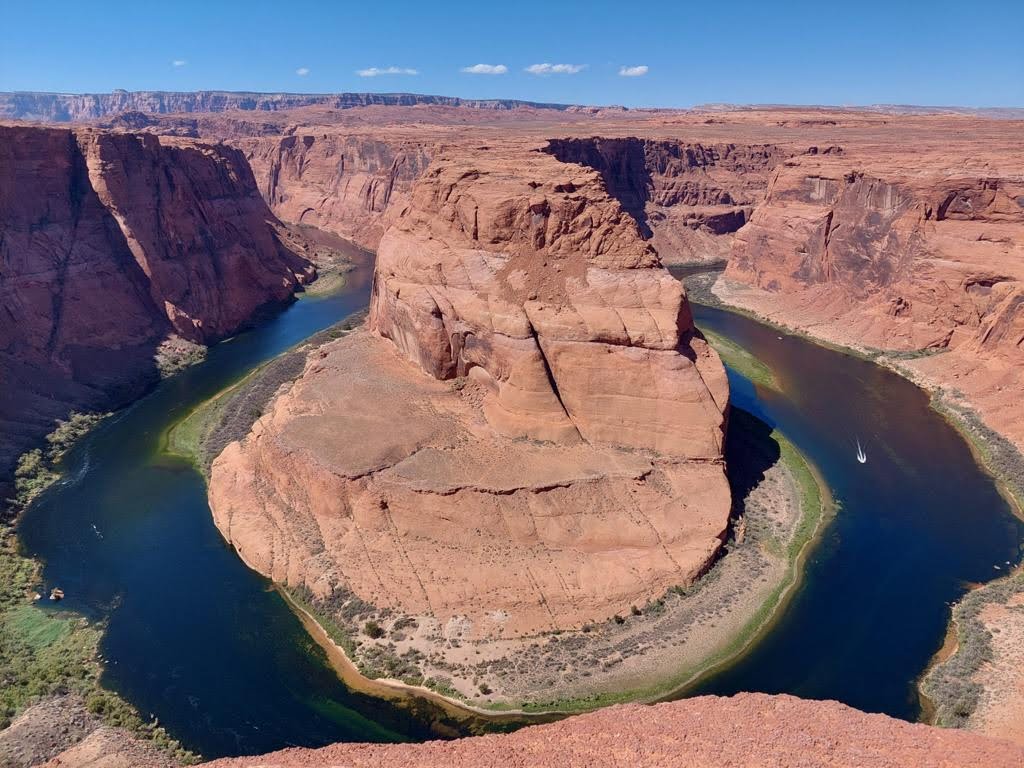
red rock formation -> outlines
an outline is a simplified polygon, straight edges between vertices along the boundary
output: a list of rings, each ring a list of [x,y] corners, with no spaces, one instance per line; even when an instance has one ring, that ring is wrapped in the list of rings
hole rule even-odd
[[[239,150],[176,142],[163,143],[152,135],[113,134],[95,131],[0,126],[0,363],[5,390],[0,406],[0,476],[7,476],[17,454],[54,427],[70,408],[103,409],[135,395],[156,377],[155,347],[171,333],[204,344],[238,330],[262,307],[287,301],[300,282],[313,275],[311,264],[282,247],[274,230],[275,220],[259,196],[252,175]]]
[[[882,715],[862,713],[836,702],[805,701],[788,696],[740,694],[731,698],[701,697],[652,706],[616,706],[552,724],[529,727],[510,734],[408,745],[337,744],[321,749],[288,749],[262,756],[224,759],[205,764],[212,768],[301,768],[305,766],[348,766],[352,768],[477,768],[506,766],[727,766],[731,768],[763,768],[767,766],[804,766],[818,768],[1015,768],[1024,763],[1024,748],[1007,741],[900,721]]]
[[[281,139],[241,142],[260,185],[261,193],[276,215],[289,222],[313,225],[351,239],[365,247],[375,249],[388,222],[386,216],[389,209],[401,210],[406,201],[413,182],[422,174],[430,159],[432,143],[402,138],[380,139],[367,135],[298,131]]]
[[[348,588],[363,600],[435,622],[440,642],[448,635],[515,638],[547,630],[576,628],[661,595],[671,585],[693,581],[719,549],[729,513],[729,493],[721,462],[727,384],[719,358],[695,333],[681,285],[661,268],[655,253],[594,171],[556,160],[528,145],[508,144],[483,150],[464,146],[439,154],[414,188],[409,204],[380,242],[369,327],[393,343],[359,332],[312,357],[302,378],[278,399],[243,442],[230,445],[213,464],[209,495],[218,527],[253,567],[279,581],[306,586],[321,598]]]
[[[708,144],[661,139],[591,137],[551,140],[546,150],[563,161],[578,163],[599,170],[609,190],[640,223],[645,237],[649,237],[666,263],[724,260],[728,255],[732,234],[748,220],[755,205],[761,203],[771,170],[792,152],[772,144]]]

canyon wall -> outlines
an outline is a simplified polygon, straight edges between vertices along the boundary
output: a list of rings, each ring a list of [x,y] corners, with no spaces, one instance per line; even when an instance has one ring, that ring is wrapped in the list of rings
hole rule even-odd
[[[789,161],[774,174],[765,203],[756,209],[749,224],[739,231],[720,296],[839,344],[903,353],[903,367],[926,382],[964,395],[995,429],[1024,447],[1024,413],[1016,405],[1024,356],[1024,175],[988,161],[983,169],[964,168],[948,157],[861,157],[854,159],[822,156]]]
[[[561,161],[580,164],[598,171],[610,193],[637,222],[642,237],[650,240],[665,263],[717,261],[727,258],[734,233],[748,221],[755,207],[763,200],[772,169],[793,152],[771,144],[709,144],[663,139],[589,137],[552,139],[544,150]],[[374,250],[390,221],[408,203],[411,186],[425,171],[432,156],[451,140],[445,135],[415,137],[407,133],[322,130],[298,127],[285,129],[290,135],[279,138],[236,138],[231,141],[244,150],[258,180],[261,192],[276,215],[287,221],[314,225],[351,239]]]
[[[363,247],[375,250],[387,225],[389,210],[400,210],[408,200],[412,185],[429,163],[434,145],[433,141],[399,137],[378,138],[371,134],[353,134],[296,130],[293,135],[275,139],[238,140],[259,182],[260,192],[276,215],[288,222],[312,225],[353,240]]]
[[[453,637],[513,639],[548,631],[574,629],[658,597],[671,585],[691,583],[721,547],[731,506],[721,453],[729,389],[720,360],[695,331],[681,284],[662,269],[655,252],[594,170],[560,162],[531,143],[439,151],[380,242],[368,328],[311,354],[303,377],[281,393],[245,439],[228,447],[212,466],[209,496],[217,525],[251,566],[278,581],[308,589],[327,606],[352,594],[374,607],[418,617],[418,626],[440,644]]]
[[[157,379],[156,347],[171,336],[203,345],[239,330],[262,308],[287,302],[300,284],[314,275],[312,264],[286,248],[278,238],[276,221],[259,195],[251,172],[239,150],[161,139],[151,135],[115,134],[97,131],[0,126],[0,367],[5,395],[0,404],[0,477],[8,477],[19,454],[53,429],[55,421],[74,409],[106,409],[125,402]]]
[[[590,137],[553,139],[545,150],[565,162],[574,162],[593,168],[600,173],[610,191],[637,220],[644,236],[650,238],[665,264],[725,260],[730,252],[733,234],[748,221],[754,209],[763,199],[771,172],[780,162],[791,155],[793,151],[771,144],[703,143],[664,139]]]
[[[0,119],[21,119],[51,122],[83,122],[126,112],[159,114],[212,113],[234,110],[251,111],[277,111],[314,106],[345,109],[375,105],[386,106],[442,106],[492,110],[506,110],[524,108],[562,110],[567,106],[505,99],[487,100],[403,93],[346,93],[324,94],[205,91],[182,92],[117,90],[110,93],[76,94],[32,92],[14,92],[0,93]]]

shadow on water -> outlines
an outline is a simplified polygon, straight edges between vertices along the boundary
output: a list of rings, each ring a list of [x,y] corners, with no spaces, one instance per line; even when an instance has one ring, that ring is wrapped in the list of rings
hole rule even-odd
[[[765,472],[780,461],[781,453],[779,445],[772,437],[773,427],[750,413],[737,407],[730,411],[726,445],[726,460],[734,510],[742,511],[748,496],[765,478]]]

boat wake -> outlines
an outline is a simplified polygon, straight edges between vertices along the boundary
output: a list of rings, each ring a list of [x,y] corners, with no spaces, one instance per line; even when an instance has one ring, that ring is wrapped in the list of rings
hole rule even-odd
[[[860,443],[858,437],[857,442],[857,452],[856,456],[858,463],[865,464],[867,460],[867,457]]]

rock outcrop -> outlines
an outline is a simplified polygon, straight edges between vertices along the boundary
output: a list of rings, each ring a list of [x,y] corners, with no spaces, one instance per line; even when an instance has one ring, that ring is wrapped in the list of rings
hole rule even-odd
[[[732,243],[732,235],[748,221],[754,209],[763,199],[771,171],[793,151],[771,144],[727,143],[709,144],[663,139],[589,137],[551,140],[546,150],[565,162],[575,162],[598,170],[610,191],[638,221],[645,237],[650,238],[665,263],[720,261],[727,259]]]
[[[375,250],[394,211],[400,211],[408,201],[412,185],[429,164],[434,143],[405,137],[378,138],[371,135],[297,131],[292,135],[280,138],[240,142],[259,184],[262,195],[276,215],[289,222],[315,226],[353,240],[361,246]]]
[[[661,268],[656,254],[594,171],[558,161],[527,144],[486,148],[463,147],[438,154],[412,191],[410,203],[381,239],[368,329],[322,348],[310,358],[304,375],[280,396],[243,442],[231,444],[213,464],[209,494],[217,525],[249,564],[273,579],[306,588],[326,602],[350,591],[363,601],[438,624],[440,637],[513,638],[581,626],[657,597],[672,585],[689,583],[705,569],[721,545],[731,505],[721,457],[728,389],[721,362],[694,329],[681,285]]]
[[[763,768],[767,766],[805,766],[819,768],[905,768],[1010,768],[1024,763],[1024,748],[1007,741],[900,721],[882,715],[862,713],[836,702],[805,701],[789,696],[742,694],[729,698],[702,697],[645,707],[636,705],[612,707],[552,724],[525,728],[512,734],[475,737],[456,741],[406,745],[337,744],[319,750],[289,749],[267,755],[220,760],[207,764],[211,768],[291,768],[332,765],[366,768],[385,765],[395,768],[482,768],[486,766],[728,766],[732,768]]]
[[[239,330],[263,308],[287,302],[300,284],[315,275],[311,263],[287,249],[278,238],[277,222],[258,193],[252,173],[239,150],[139,135],[97,131],[0,126],[0,368],[5,392],[0,405],[0,477],[8,477],[17,455],[54,428],[54,421],[74,409],[107,409],[128,400],[157,378],[156,347],[170,336],[204,344]]]

